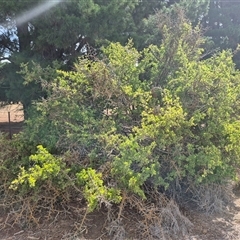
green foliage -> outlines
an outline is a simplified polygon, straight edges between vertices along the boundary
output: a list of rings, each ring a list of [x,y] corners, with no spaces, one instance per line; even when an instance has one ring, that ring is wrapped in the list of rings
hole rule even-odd
[[[0,189],[8,187],[9,189],[14,190],[15,194],[20,194],[23,196],[33,196],[36,203],[42,198],[44,198],[44,191],[53,191],[56,196],[53,196],[53,198],[62,196],[60,194],[68,194],[68,189],[71,185],[77,188],[79,184],[82,188],[83,194],[88,204],[88,211],[93,211],[100,203],[110,204],[111,202],[118,203],[121,201],[121,191],[115,188],[105,186],[102,179],[102,174],[91,168],[81,170],[80,172],[76,173],[76,178],[71,178],[72,173],[69,171],[74,171],[74,167],[73,163],[70,168],[67,167],[63,157],[55,156],[50,153],[41,145],[39,145],[35,154],[32,154],[29,158],[28,165],[18,167],[12,175],[11,183],[7,184],[6,180],[10,181],[10,173],[8,172],[7,176],[1,176],[2,184]],[[2,161],[0,171],[4,173],[6,170],[4,163]],[[13,179],[14,173],[17,178]],[[5,193],[7,193],[7,189],[5,189]],[[14,168],[11,165],[11,170]]]
[[[211,48],[214,49],[223,50],[230,49],[234,52],[237,48],[240,40],[239,21],[239,17],[240,3],[237,1],[222,1],[216,0],[218,1],[210,1],[210,4],[208,13],[202,20],[203,27],[207,29],[205,34],[211,42]],[[240,51],[236,51],[233,57],[234,61],[239,69],[240,66],[239,53]],[[209,50],[210,54],[207,56],[211,56],[211,49]]]
[[[79,0],[70,0],[61,2],[41,15],[19,25],[16,17],[44,2],[39,0],[37,1],[28,0],[23,2],[10,3],[0,2],[0,25],[4,27],[4,31],[0,32],[0,59],[8,58],[9,64],[4,66],[4,73],[0,77],[0,86],[5,88],[0,96],[1,100],[16,101],[21,101],[27,109],[33,100],[37,100],[45,95],[37,82],[31,80],[31,84],[24,85],[24,77],[19,73],[21,64],[31,63],[33,61],[43,67],[50,65],[55,61],[59,62],[61,69],[71,70],[74,63],[78,57],[84,55],[84,45],[88,43],[98,49],[110,41],[125,44],[129,38],[133,38],[139,50],[151,43],[155,43],[160,41],[158,29],[156,30],[156,23],[148,24],[148,17],[155,12],[155,9],[162,9],[164,5],[170,8],[178,0],[167,3],[165,0],[151,1],[119,0],[105,1],[93,0],[89,1]],[[191,21],[196,21],[203,13],[207,0],[198,0],[191,4],[185,4],[184,6],[193,16]],[[45,78],[44,74],[38,76],[34,76],[34,80],[39,77]],[[152,32],[158,32],[157,37]]]
[[[179,102],[179,99],[174,99],[167,90],[163,95],[161,105],[151,107],[151,100],[149,105],[142,113],[142,118],[140,126],[135,126],[133,129],[133,134],[127,137],[117,135],[114,137],[108,136],[106,141],[108,142],[108,147],[112,152],[112,147],[119,154],[113,158],[113,165],[112,172],[123,186],[145,198],[144,193],[141,187],[147,182],[151,183],[156,187],[161,186],[167,189],[170,183],[178,178],[180,179],[185,176],[185,171],[181,165],[179,150],[181,149],[181,144],[184,140],[184,135],[190,133],[188,128],[192,125],[191,121],[187,121],[186,116]]]
[[[184,186],[213,183],[223,183],[236,176],[236,171],[240,163],[240,148],[238,142],[240,132],[239,117],[239,85],[240,73],[235,68],[231,51],[222,51],[207,59],[202,58],[204,40],[199,26],[193,27],[190,21],[186,20],[184,13],[178,6],[168,13],[158,12],[153,20],[157,23],[162,36],[162,44],[152,45],[140,52],[134,47],[132,39],[124,47],[119,43],[112,43],[102,49],[101,59],[90,60],[86,58],[80,58],[71,71],[57,70],[55,66],[43,68],[33,64],[36,68],[32,67],[27,64],[21,66],[26,83],[31,83],[31,79],[35,77],[46,94],[45,98],[34,102],[30,115],[20,139],[24,139],[21,149],[26,145],[35,146],[41,144],[47,148],[39,146],[36,154],[32,153],[29,158],[19,156],[20,171],[16,179],[18,171],[14,170],[15,180],[11,179],[11,188],[21,190],[21,187],[28,192],[35,191],[43,191],[43,184],[54,185],[56,189],[65,191],[66,186],[80,186],[88,205],[88,210],[92,211],[101,203],[120,203],[122,192],[135,193],[145,200],[147,197],[144,186],[149,185],[156,189],[171,190],[177,185]],[[108,186],[110,181],[114,182],[115,188]],[[96,8],[93,12],[97,15],[100,9]],[[90,0],[89,4],[96,3]]]
[[[19,160],[19,156],[20,154],[15,144],[15,140],[14,138],[11,142],[3,133],[0,133],[0,179],[1,185],[7,184],[12,179],[17,168],[15,165],[17,165],[17,161]]]
[[[20,171],[17,179],[13,180],[11,184],[10,189],[17,190],[19,186],[24,185],[30,188],[36,188],[36,186],[40,186],[42,184],[46,181],[52,181],[59,186],[63,185],[66,176],[69,170],[65,166],[60,157],[55,157],[46,150],[43,146],[39,145],[37,148],[37,152],[29,157],[29,161],[32,166],[26,170],[24,167],[20,167]]]
[[[201,19],[208,13],[209,6],[211,1],[209,0],[195,0],[191,2],[187,0],[181,0],[177,5],[178,5],[185,10],[187,18],[193,23],[196,24],[198,24]]]
[[[158,175],[159,169],[160,168],[159,164],[153,156],[152,151],[155,146],[154,142],[150,145],[145,147],[140,145],[133,136],[125,137],[122,138],[118,148],[120,154],[114,158],[112,169],[112,173],[116,178],[120,186],[127,188],[131,192],[133,192],[146,199],[143,189],[141,188],[148,179],[156,176],[160,179]],[[164,184],[163,180],[161,184]]]
[[[14,134],[12,140],[8,139],[8,136],[2,133],[0,133],[0,174],[1,184],[5,185],[4,186],[4,187],[8,187],[19,171],[19,167],[22,165],[23,166],[28,166],[28,161],[29,155],[35,153],[35,150],[36,151],[34,146],[28,145],[29,142],[27,142],[23,139],[21,134],[15,135]]]
[[[185,63],[187,61],[191,59],[196,61],[199,60],[201,53],[202,55],[203,50],[200,46],[204,43],[204,39],[201,36],[201,29],[199,25],[193,27],[190,21],[186,18],[184,10],[178,7],[174,7],[170,13],[159,11],[154,15],[152,20],[155,26],[157,24],[157,32],[161,32],[162,36],[161,35],[162,41],[158,41],[157,45],[151,45],[144,50],[145,58],[146,63],[150,69],[148,73],[148,81],[152,81],[153,86],[161,87],[165,87],[165,85],[176,73]]]
[[[145,198],[143,186],[147,182],[156,187],[169,188],[174,182],[189,181],[195,184],[213,182],[220,182],[236,175],[234,169],[239,163],[239,156],[236,144],[236,137],[228,137],[232,134],[237,136],[237,129],[233,133],[233,128],[237,123],[239,113],[238,100],[238,81],[239,73],[234,69],[234,65],[231,59],[232,53],[227,51],[218,54],[209,59],[200,61],[202,50],[200,46],[203,41],[198,27],[193,28],[179,11],[175,17],[180,20],[176,29],[176,22],[166,18],[166,24],[163,28],[163,40],[160,46],[151,46],[140,53],[134,48],[131,40],[126,46],[122,46],[118,43],[112,44],[103,50],[104,60],[92,62],[82,58],[75,66],[75,71],[67,72],[58,70],[58,77],[46,86],[51,94],[47,99],[37,103],[35,107],[36,117],[28,120],[25,132],[34,143],[43,143],[51,149],[56,148],[58,152],[76,149],[80,152],[84,152],[79,164],[86,158],[90,158],[89,166],[96,168],[110,161],[112,176],[121,189],[127,189]],[[96,189],[92,200],[88,200],[93,207],[97,204]]]
[[[139,76],[143,71],[143,64],[138,65],[137,62],[141,55],[133,47],[131,41],[124,47],[119,44],[112,44],[107,48],[103,50],[106,55],[107,61],[98,61],[92,62],[82,58],[75,66],[76,70],[71,72],[61,71],[57,71],[58,76],[50,82],[42,80],[42,87],[49,95],[47,99],[35,103],[32,107],[31,117],[26,122],[26,126],[23,135],[31,144],[36,145],[41,144],[47,147],[51,151],[65,151],[73,147],[81,150],[84,156],[91,152],[95,145],[95,151],[98,147],[97,136],[113,125],[117,125],[119,131],[127,128],[131,120],[138,121],[145,101],[149,94],[144,90],[149,88],[146,83],[140,80]],[[35,74],[26,68],[26,80]],[[107,111],[111,111],[111,116],[107,116]]]
[[[223,51],[209,59],[199,62],[195,62],[189,61],[186,66],[179,71],[176,78],[169,82],[169,86],[182,100],[183,108],[187,114],[187,118],[193,121],[192,133],[188,147],[188,152],[190,149],[190,154],[187,158],[188,162],[195,165],[197,171],[200,173],[198,181],[202,181],[207,175],[210,179],[220,181],[226,176],[233,176],[235,165],[239,163],[239,155],[236,151],[234,156],[226,152],[226,146],[231,145],[228,130],[238,122],[239,110],[239,85],[238,87],[239,72],[235,70],[231,52],[227,51]],[[197,174],[195,172],[191,174]]]
[[[216,47],[226,48],[235,48],[239,42],[239,32],[238,27],[239,18],[238,14],[240,6],[239,2],[222,2],[218,0],[210,3],[208,15],[203,19],[204,26],[209,27],[208,31],[206,33],[207,37],[209,35],[216,45]]]
[[[177,23],[169,21],[164,28],[163,43],[159,46],[152,46],[145,50],[142,61],[146,63],[145,68],[150,65],[149,72],[150,78],[147,82],[155,84],[150,93],[145,87],[145,103],[141,112],[141,118],[139,123],[133,127],[131,133],[126,136],[119,134],[114,129],[104,136],[107,143],[107,151],[116,153],[112,158],[112,172],[118,180],[119,184],[144,197],[142,189],[144,183],[149,182],[156,186],[170,187],[175,182],[189,181],[194,184],[216,182],[223,182],[230,178],[236,178],[236,167],[240,162],[238,150],[234,146],[238,134],[239,104],[239,72],[235,69],[231,51],[224,51],[207,60],[200,61],[202,50],[200,46],[203,41],[198,27],[194,28],[185,20],[180,11],[178,28],[172,28]],[[194,40],[190,36],[195,36]]]
[[[85,198],[88,203],[88,211],[92,211],[97,207],[99,203],[106,203],[111,202],[118,203],[121,201],[120,190],[113,188],[111,188],[104,186],[101,173],[97,173],[96,170],[92,169],[93,168],[89,168],[87,169],[83,169],[81,172],[77,173],[77,180],[80,184],[84,186],[83,193]]]

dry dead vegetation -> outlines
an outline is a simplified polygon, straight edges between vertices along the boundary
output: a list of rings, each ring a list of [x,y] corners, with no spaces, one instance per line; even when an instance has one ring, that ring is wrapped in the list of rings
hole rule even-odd
[[[12,199],[1,197],[0,226],[0,239],[5,240],[16,239],[20,240],[27,239],[61,239],[66,240],[89,239],[109,239],[114,240],[137,239],[158,239],[165,240],[176,239],[203,240],[240,239],[240,214],[238,217],[238,212],[240,209],[240,203],[239,192],[237,188],[233,194],[231,184],[223,186],[211,185],[197,189],[188,189],[188,194],[179,194],[178,203],[172,199],[158,192],[149,189],[148,194],[148,200],[144,201],[135,195],[131,195],[125,194],[121,203],[119,206],[111,205],[104,205],[95,212],[87,214],[84,202],[80,196],[72,196],[54,192],[54,189],[46,188],[46,194],[39,201],[35,201],[33,195],[26,198],[12,196]]]

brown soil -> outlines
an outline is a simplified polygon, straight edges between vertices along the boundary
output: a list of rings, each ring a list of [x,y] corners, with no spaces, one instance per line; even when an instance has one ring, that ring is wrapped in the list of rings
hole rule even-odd
[[[25,240],[29,239],[42,240],[57,240],[61,239],[66,240],[94,239],[103,240],[110,240],[114,239],[118,240],[119,238],[114,238],[108,235],[109,231],[107,224],[107,210],[101,209],[88,215],[83,225],[81,223],[85,212],[71,212],[68,216],[60,214],[50,221],[43,222],[37,227],[29,229],[28,228],[12,226],[6,226],[4,229],[0,230],[0,240]],[[222,214],[207,215],[192,209],[185,210],[185,214],[193,224],[193,226],[189,231],[189,235],[184,237],[178,237],[179,240],[240,240],[240,190],[238,189],[235,193],[233,205],[229,211]],[[124,227],[127,233],[125,238],[121,238],[122,239],[140,239],[137,234],[139,230],[139,224],[138,219],[142,216],[128,208],[122,218]],[[0,211],[0,224],[4,222],[7,215]]]
[[[0,107],[0,132],[3,132],[9,134],[10,137],[14,134],[18,133],[22,128],[24,119],[23,106],[20,104],[9,104],[11,105],[7,105]]]
[[[0,122],[9,122],[9,117],[8,113],[10,113],[10,121],[13,122],[20,122],[24,121],[24,117],[23,108],[22,104],[8,104],[10,105],[0,106]]]

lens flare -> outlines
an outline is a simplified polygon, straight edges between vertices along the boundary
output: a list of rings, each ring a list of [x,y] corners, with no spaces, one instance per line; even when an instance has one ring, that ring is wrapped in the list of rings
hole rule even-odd
[[[20,25],[27,22],[32,19],[36,17],[49,10],[61,2],[63,1],[61,0],[50,0],[52,1],[47,1],[33,8],[28,11],[22,13],[16,17],[16,22],[19,26]]]

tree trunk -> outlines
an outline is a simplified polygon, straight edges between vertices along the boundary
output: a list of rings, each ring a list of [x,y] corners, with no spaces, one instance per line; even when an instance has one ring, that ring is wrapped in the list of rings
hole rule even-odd
[[[19,43],[19,51],[22,52],[29,49],[30,47],[30,38],[29,40],[30,35],[28,29],[28,23],[18,24],[18,22],[16,23],[17,27],[17,31]]]

